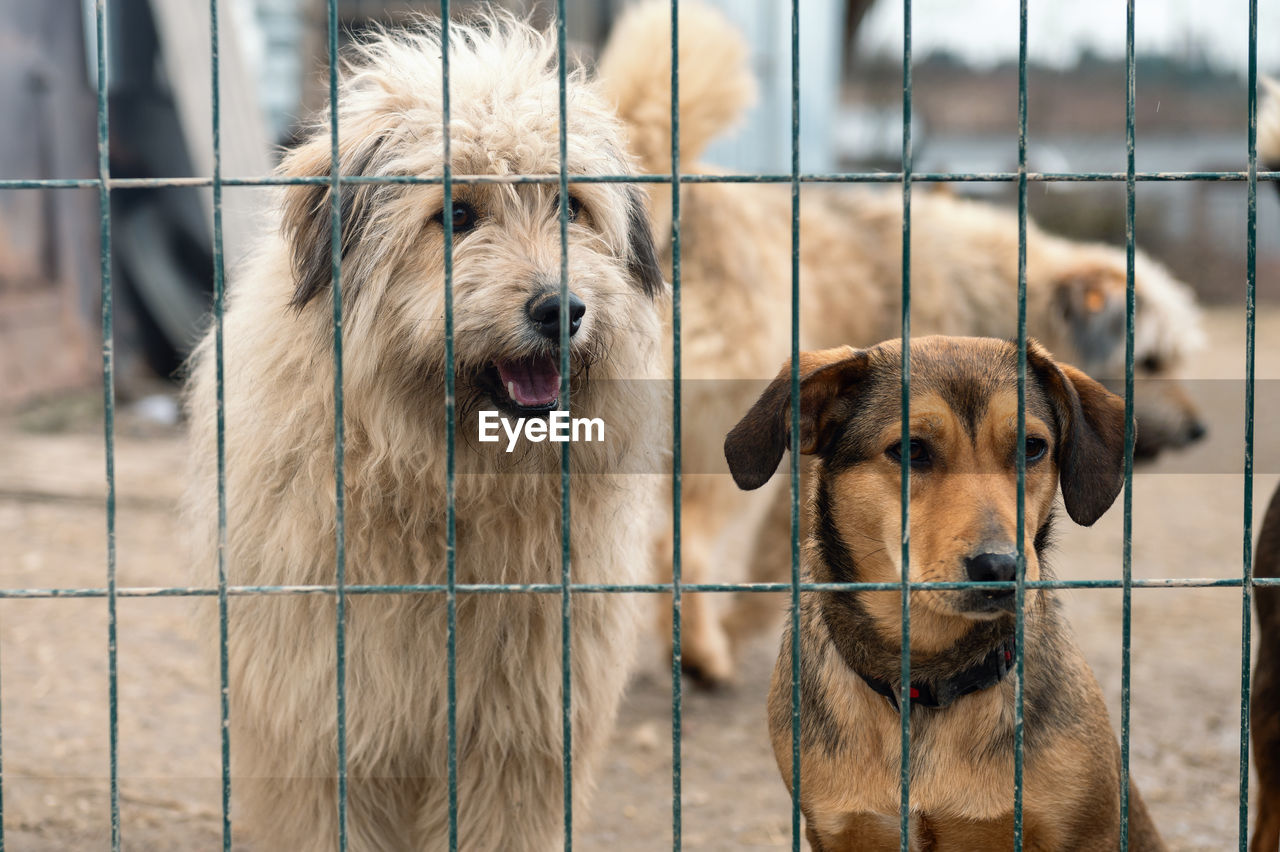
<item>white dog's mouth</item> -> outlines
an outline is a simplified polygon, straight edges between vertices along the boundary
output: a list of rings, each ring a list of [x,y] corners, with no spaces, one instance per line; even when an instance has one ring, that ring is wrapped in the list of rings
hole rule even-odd
[[[490,386],[489,394],[495,403],[501,408],[517,414],[542,414],[556,409],[559,401],[561,378],[558,360],[553,353],[508,360],[497,360],[487,372]]]

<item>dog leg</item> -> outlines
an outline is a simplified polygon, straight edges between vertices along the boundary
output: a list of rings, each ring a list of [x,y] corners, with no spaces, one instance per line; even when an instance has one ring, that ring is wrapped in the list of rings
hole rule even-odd
[[[752,546],[763,515],[768,512],[774,491],[773,485],[757,495],[740,493],[726,475],[685,475],[684,480],[684,498],[682,553],[682,582],[687,583],[735,583],[745,580]],[[734,657],[730,634],[726,624],[733,606],[732,593],[726,592],[686,593],[683,599],[682,616],[682,669],[703,684],[711,687],[729,681],[734,673]],[[667,534],[659,538],[658,564],[666,566],[663,576],[666,581],[672,577],[669,526]],[[660,617],[660,628],[670,637],[671,615],[669,604]]]
[[[1280,847],[1280,791],[1260,784],[1258,790],[1258,806],[1253,835],[1250,841],[1249,852],[1276,852]]]
[[[253,849],[260,850],[306,849],[320,852],[339,849],[339,830],[336,777],[282,778],[243,777],[234,779],[239,801],[249,812],[245,821],[252,829]],[[410,838],[404,830],[418,783],[410,779],[366,779],[348,778],[347,793],[347,817],[348,849],[353,852],[410,849]]]
[[[716,593],[687,593],[682,594],[681,625],[682,670],[702,686],[713,687],[732,677],[733,663],[728,637],[722,626]],[[697,530],[686,527],[682,550],[682,583],[703,583],[709,581],[702,528]],[[668,519],[667,529],[656,537],[654,560],[659,582],[672,582],[673,574],[671,525]],[[656,623],[659,637],[665,637],[668,652],[672,647],[672,605],[670,596],[657,596],[658,608]]]

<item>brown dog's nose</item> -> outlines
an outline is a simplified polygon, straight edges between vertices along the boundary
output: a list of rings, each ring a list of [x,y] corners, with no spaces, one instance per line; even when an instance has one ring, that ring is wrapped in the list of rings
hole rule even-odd
[[[988,552],[975,555],[966,558],[965,562],[968,578],[972,581],[984,582],[999,581],[1011,581],[1015,579],[1017,564],[1015,555],[1008,553],[992,553]]]
[[[561,302],[558,292],[546,295],[539,295],[530,300],[526,308],[529,319],[536,330],[544,336],[552,340],[560,340],[560,320]],[[569,333],[571,337],[579,330],[582,318],[586,311],[586,304],[578,297],[570,291],[569,296]]]

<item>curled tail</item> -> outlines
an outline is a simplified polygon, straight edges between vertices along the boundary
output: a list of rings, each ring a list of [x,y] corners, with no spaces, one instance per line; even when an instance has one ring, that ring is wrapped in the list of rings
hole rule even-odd
[[[1260,78],[1260,82],[1267,94],[1258,114],[1257,140],[1259,163],[1268,170],[1280,170],[1280,82],[1267,78]],[[1273,185],[1280,191],[1280,181],[1273,181]]]
[[[646,172],[661,173],[671,171],[671,6],[669,0],[647,0],[627,10],[615,26],[598,64],[598,81],[606,97],[612,100],[628,132],[630,149]],[[749,52],[743,36],[719,11],[697,2],[682,2],[679,6],[679,150],[682,167],[693,165],[712,140],[733,125],[753,102],[757,88],[749,66]]]

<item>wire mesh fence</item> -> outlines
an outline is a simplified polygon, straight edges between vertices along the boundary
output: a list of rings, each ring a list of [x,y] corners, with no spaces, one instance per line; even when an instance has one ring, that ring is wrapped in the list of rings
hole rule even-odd
[[[102,392],[105,417],[107,559],[105,586],[89,588],[0,588],[0,599],[103,598],[107,606],[108,705],[111,848],[122,848],[119,779],[117,601],[125,597],[215,597],[219,611],[222,846],[232,847],[232,775],[228,692],[228,605],[237,596],[322,594],[336,601],[336,736],[339,849],[348,846],[346,604],[350,596],[444,594],[447,614],[449,848],[459,848],[456,624],[459,595],[486,594],[552,595],[560,598],[562,652],[563,820],[566,850],[573,844],[572,598],[584,594],[670,595],[672,611],[671,706],[671,840],[674,850],[682,846],[682,605],[685,592],[788,593],[791,630],[799,634],[802,591],[900,591],[902,606],[901,683],[911,683],[911,594],[924,589],[1013,588],[1016,600],[1014,846],[1023,848],[1023,656],[1026,592],[1038,589],[1118,588],[1123,596],[1120,742],[1122,849],[1127,849],[1130,759],[1131,593],[1135,588],[1238,587],[1241,595],[1239,762],[1239,849],[1246,849],[1249,807],[1249,714],[1252,592],[1256,585],[1277,585],[1277,580],[1252,577],[1257,183],[1280,179],[1276,172],[1259,171],[1257,155],[1257,2],[1249,0],[1248,138],[1246,167],[1236,171],[1140,172],[1135,168],[1135,0],[1127,0],[1126,115],[1127,167],[1124,172],[1033,172],[1027,163],[1027,0],[1020,0],[1018,74],[1018,169],[1010,172],[956,173],[912,170],[912,0],[901,0],[904,24],[901,170],[894,172],[805,173],[800,169],[800,3],[790,3],[792,168],[785,174],[687,174],[681,173],[677,2],[671,3],[671,174],[585,176],[570,174],[565,116],[568,69],[565,0],[556,2],[560,126],[558,174],[501,176],[454,174],[450,151],[450,2],[442,0],[444,158],[441,177],[342,175],[340,158],[338,61],[329,62],[330,175],[313,179],[222,174],[219,60],[219,0],[209,0],[214,166],[209,178],[113,178],[110,171],[106,0],[96,0],[98,177],[82,179],[0,179],[0,190],[90,188],[98,191],[101,230],[102,332]],[[570,547],[571,449],[561,449],[561,557],[558,584],[459,583],[456,562],[456,426],[453,263],[455,232],[449,215],[444,224],[446,491],[446,582],[376,585],[347,583],[345,536],[342,217],[341,189],[351,184],[439,184],[449,211],[455,186],[537,182],[559,188],[560,400],[566,410],[570,402],[569,184],[593,182],[671,185],[672,304],[671,308],[672,404],[672,583],[574,583]],[[1014,584],[918,582],[910,580],[910,463],[904,455],[901,468],[901,583],[815,583],[803,581],[801,570],[800,406],[800,201],[802,185],[821,183],[900,184],[903,207],[901,325],[904,341],[911,335],[911,204],[916,183],[1011,182],[1018,195],[1018,575]],[[1247,185],[1243,502],[1241,570],[1236,578],[1138,579],[1131,575],[1135,303],[1135,196],[1139,182],[1240,181]],[[776,583],[685,583],[682,579],[682,445],[681,186],[714,182],[788,185],[791,195],[791,283],[790,580]],[[326,185],[331,213],[334,475],[337,518],[333,583],[313,585],[236,585],[228,582],[223,336],[226,283],[222,220],[224,187]],[[116,529],[114,302],[112,282],[110,198],[115,189],[162,186],[208,186],[213,199],[215,361],[217,365],[218,579],[217,586],[126,587],[117,585]],[[1125,423],[1122,578],[1116,580],[1027,580],[1025,542],[1027,327],[1026,260],[1028,186],[1056,182],[1123,182],[1126,198]],[[801,849],[801,644],[791,643],[792,849]],[[911,695],[901,699],[900,849],[911,849]],[[902,442],[910,442],[911,349],[902,347]],[[328,0],[328,55],[339,54],[337,0]],[[3,766],[0,762],[0,849],[4,849]]]

